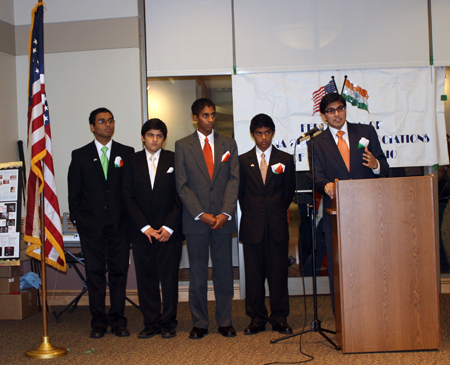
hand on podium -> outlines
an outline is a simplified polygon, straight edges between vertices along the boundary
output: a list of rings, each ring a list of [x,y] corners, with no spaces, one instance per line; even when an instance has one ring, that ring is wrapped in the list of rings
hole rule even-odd
[[[331,198],[329,199],[334,199],[335,197],[336,191],[336,187],[335,183],[329,182],[331,183],[326,184],[324,189],[326,194]]]

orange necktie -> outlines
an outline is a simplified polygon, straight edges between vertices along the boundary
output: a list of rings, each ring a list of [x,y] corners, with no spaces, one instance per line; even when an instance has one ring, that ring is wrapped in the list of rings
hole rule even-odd
[[[262,176],[263,183],[265,184],[266,179],[267,175],[268,166],[266,161],[265,159],[265,155],[263,152],[261,156],[260,168]]]
[[[211,147],[208,141],[208,138],[205,138],[205,143],[203,148],[203,152],[205,160],[208,170],[211,180],[212,180],[214,168],[214,164],[213,160],[212,151]]]
[[[337,133],[338,139],[337,146],[345,163],[348,170],[349,172],[350,170],[350,152],[347,144],[343,137],[344,132],[342,131],[338,131]]]

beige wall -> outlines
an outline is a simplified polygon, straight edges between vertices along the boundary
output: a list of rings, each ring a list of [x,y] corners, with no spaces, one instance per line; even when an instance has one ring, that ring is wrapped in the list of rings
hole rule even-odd
[[[16,71],[15,56],[10,54],[6,53],[0,51],[0,69],[2,73],[0,85],[0,123],[1,127],[0,138],[0,162],[5,162],[18,161],[19,159],[17,150],[18,132],[17,99],[16,101]]]
[[[118,9],[108,15],[117,17],[113,19],[107,19],[99,7],[99,2],[110,9],[110,1],[97,1],[89,5],[82,11],[74,10],[72,2],[51,0],[46,2],[45,21],[45,82],[50,114],[55,175],[61,213],[68,211],[67,192],[67,171],[71,157],[71,151],[93,141],[93,136],[89,131],[88,118],[90,111],[102,106],[109,108],[113,113],[117,121],[115,140],[137,148],[141,148],[139,136],[142,118],[139,35],[139,20],[137,16],[137,1],[122,2]],[[26,6],[27,1],[15,2],[15,20],[20,25],[15,26],[15,57],[11,56],[12,60],[10,76],[14,79],[9,98],[14,99],[15,108],[7,108],[12,111],[16,132],[14,139],[26,141],[27,129],[28,47],[28,37],[31,19],[31,10],[35,2]],[[123,9],[125,2],[130,9]],[[28,19],[28,24],[23,24],[24,19]]]
[[[149,118],[158,118],[166,123],[168,130],[168,136],[163,148],[174,151],[176,141],[194,132],[196,128],[192,120],[191,111],[191,104],[196,98],[196,84],[195,80],[178,80],[173,83],[169,81],[151,81],[148,93],[148,108]]]

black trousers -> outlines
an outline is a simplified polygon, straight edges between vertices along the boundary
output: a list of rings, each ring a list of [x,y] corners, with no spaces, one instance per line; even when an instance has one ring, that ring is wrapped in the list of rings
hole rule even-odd
[[[289,263],[288,258],[288,248],[289,242],[274,242],[267,227],[262,242],[258,244],[244,244],[245,281],[246,285],[246,296],[245,300],[246,310],[246,314],[251,318],[251,322],[260,325],[264,325],[268,322],[273,326],[286,321],[289,313],[288,272]],[[266,277],[269,288],[271,313],[269,317],[265,304],[265,281]]]
[[[92,316],[91,325],[92,328],[98,327],[106,330],[110,325],[113,329],[119,326],[127,326],[127,320],[124,315],[126,291],[130,244],[127,235],[117,233],[109,219],[101,233],[96,236],[92,236],[80,235],[80,240],[85,262],[86,277],[88,286],[89,302],[90,311]],[[111,305],[107,315],[105,305],[106,287],[106,272],[108,275],[108,279]]]
[[[173,328],[177,327],[178,282],[179,267],[181,258],[182,248],[182,242],[157,242],[154,238],[152,244],[144,234],[143,238],[133,242],[133,256],[135,264],[139,301],[144,320],[144,326],[149,327],[164,328],[169,327]],[[161,298],[159,284],[161,282],[162,298],[162,309],[161,306]]]

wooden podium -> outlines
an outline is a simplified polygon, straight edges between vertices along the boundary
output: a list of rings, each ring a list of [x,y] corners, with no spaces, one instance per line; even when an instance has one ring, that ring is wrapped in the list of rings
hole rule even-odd
[[[326,211],[332,216],[334,278],[336,313],[336,331],[337,341],[344,353],[438,349],[440,345],[438,267],[433,176],[336,181],[336,199],[332,201],[332,208]]]

